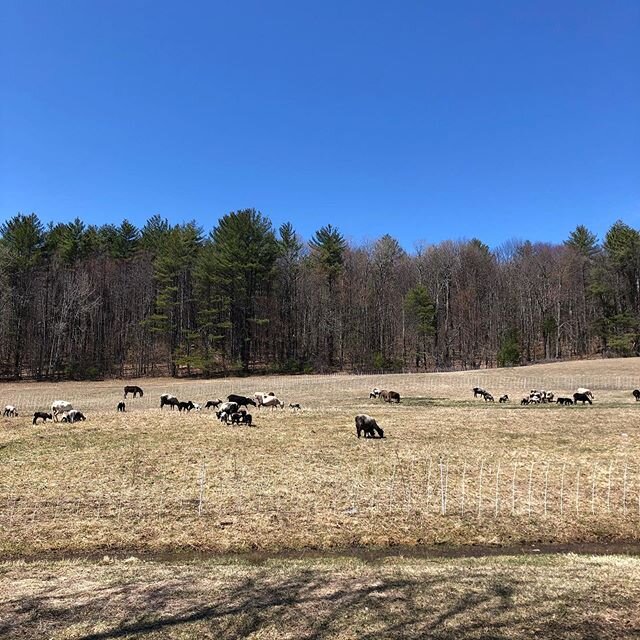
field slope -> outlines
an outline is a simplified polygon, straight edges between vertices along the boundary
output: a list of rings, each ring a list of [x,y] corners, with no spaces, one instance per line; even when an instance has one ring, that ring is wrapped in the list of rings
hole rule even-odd
[[[509,369],[425,375],[272,377],[202,381],[160,379],[135,381],[146,389],[143,399],[127,399],[127,413],[115,412],[124,383],[3,384],[0,388],[0,403],[17,405],[21,416],[0,421],[0,552],[13,558],[48,553],[152,552],[191,549],[215,552],[406,545],[462,545],[635,540],[640,532],[640,406],[629,393],[640,384],[640,359],[623,359],[564,363]],[[250,394],[258,390],[275,392],[286,402],[300,402],[304,410],[254,411],[254,428],[223,426],[208,412],[185,414],[159,409],[159,395],[164,392],[201,402],[233,392]],[[520,406],[519,398],[531,388],[545,388],[566,395],[579,386],[589,386],[597,397],[592,407]],[[30,413],[58,398],[69,400],[89,416],[85,423],[31,425]],[[384,440],[356,439],[353,418],[358,413],[371,413],[386,430]],[[470,388],[479,384],[498,396],[507,392],[513,400],[504,406],[473,399]],[[367,398],[373,385],[399,391],[404,399],[398,406]]]

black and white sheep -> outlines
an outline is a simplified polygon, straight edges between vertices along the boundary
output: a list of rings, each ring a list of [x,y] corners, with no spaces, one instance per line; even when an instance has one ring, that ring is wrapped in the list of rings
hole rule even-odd
[[[53,417],[52,414],[44,412],[39,411],[35,411],[33,415],[33,419],[32,423],[33,425],[37,424],[37,420],[40,419],[44,422],[48,420],[53,421]]]
[[[15,406],[13,405],[6,405],[3,412],[3,416],[6,417],[16,417],[18,416],[18,412]]]

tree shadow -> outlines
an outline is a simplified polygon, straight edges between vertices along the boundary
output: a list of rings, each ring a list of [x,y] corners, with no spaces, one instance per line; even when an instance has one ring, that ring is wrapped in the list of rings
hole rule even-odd
[[[289,637],[312,639],[341,636],[346,633],[365,640],[377,638],[493,638],[497,639],[518,637],[514,630],[526,631],[532,623],[543,637],[545,628],[554,636],[586,637],[610,637],[612,631],[591,618],[588,625],[578,616],[560,616],[553,600],[523,603],[521,594],[518,608],[513,603],[523,585],[513,578],[503,578],[488,583],[482,573],[467,575],[453,598],[447,578],[385,570],[385,575],[376,575],[376,570],[333,577],[329,570],[296,569],[283,576],[275,569],[261,568],[220,579],[210,566],[200,574],[167,579],[160,583],[128,576],[128,581],[95,588],[61,586],[57,582],[26,598],[0,599],[0,637],[22,638],[55,637],[76,624],[79,629],[88,621],[103,630],[76,636],[84,640],[104,640],[128,637],[182,637],[192,632],[194,637],[245,638],[274,629]],[[533,610],[537,619],[530,620]]]

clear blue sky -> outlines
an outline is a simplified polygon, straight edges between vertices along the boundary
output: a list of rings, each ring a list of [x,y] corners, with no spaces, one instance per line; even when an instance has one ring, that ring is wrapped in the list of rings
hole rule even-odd
[[[219,2],[0,0],[0,127],[0,218],[34,211],[45,221],[69,220],[77,216],[92,223],[119,222],[125,217],[139,225],[156,212],[176,222],[195,218],[208,231],[226,211],[257,207],[277,224],[289,219],[306,239],[320,226],[331,222],[355,243],[391,232],[410,250],[419,239],[428,242],[477,236],[494,247],[512,237],[560,241],[580,222],[601,234],[618,218],[640,228],[640,1],[462,1],[458,2],[351,0],[317,2],[269,0]]]

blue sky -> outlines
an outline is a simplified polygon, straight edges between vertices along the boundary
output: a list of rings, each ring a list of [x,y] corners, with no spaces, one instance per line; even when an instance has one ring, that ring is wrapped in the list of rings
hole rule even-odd
[[[0,0],[0,87],[0,218],[34,211],[45,221],[69,220],[77,216],[92,223],[118,222],[126,217],[138,225],[157,212],[174,222],[195,219],[208,231],[228,211],[254,206],[278,224],[289,219],[306,239],[320,226],[331,222],[356,243],[390,232],[409,250],[417,243],[477,236],[492,246],[514,237],[560,242],[580,222],[601,235],[618,217],[640,228],[640,2],[630,1],[493,1],[429,2],[425,0],[313,2],[253,1],[219,2]]]

